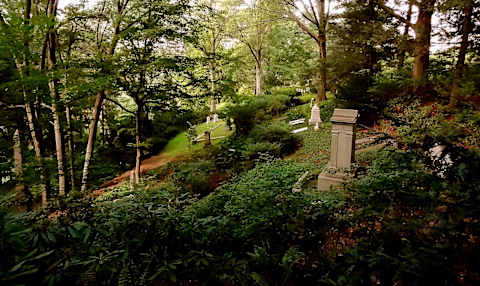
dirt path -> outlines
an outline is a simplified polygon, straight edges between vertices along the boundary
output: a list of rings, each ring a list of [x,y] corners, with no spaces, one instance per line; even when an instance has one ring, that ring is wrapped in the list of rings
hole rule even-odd
[[[170,162],[177,161],[181,157],[168,157],[163,154],[159,154],[154,156],[143,161],[141,167],[141,174],[144,174],[148,171],[156,169]],[[107,189],[114,187],[120,184],[123,180],[129,179],[130,175],[133,169],[123,173],[119,176],[105,183],[98,189],[93,192],[97,193],[101,193]]]

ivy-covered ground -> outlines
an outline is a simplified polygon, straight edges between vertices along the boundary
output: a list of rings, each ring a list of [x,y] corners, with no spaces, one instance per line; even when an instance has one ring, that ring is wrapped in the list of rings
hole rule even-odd
[[[47,209],[23,214],[8,212],[9,200],[2,201],[0,237],[0,251],[4,254],[0,267],[0,281],[6,285],[59,284],[75,281],[82,285],[421,285],[474,285],[480,283],[480,189],[478,145],[464,146],[465,142],[474,142],[470,133],[461,136],[453,131],[457,126],[429,112],[404,113],[408,123],[382,125],[387,144],[357,154],[357,162],[351,170],[355,177],[339,188],[321,192],[315,190],[316,177],[328,161],[331,123],[322,123],[319,129],[293,135],[287,119],[279,119],[293,113],[292,109],[259,114],[257,100],[230,106],[226,113],[236,126],[233,134],[206,148],[187,148],[189,155],[182,160],[167,164],[146,174],[143,183],[132,188],[126,182],[98,196],[73,195]],[[428,155],[425,151],[439,141],[444,144],[452,164],[448,167]],[[300,192],[292,192],[293,186],[305,171],[309,172]]]

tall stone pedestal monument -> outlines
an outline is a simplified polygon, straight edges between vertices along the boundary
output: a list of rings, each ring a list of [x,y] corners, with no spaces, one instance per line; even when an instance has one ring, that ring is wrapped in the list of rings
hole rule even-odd
[[[329,161],[326,170],[319,175],[317,187],[320,190],[326,190],[332,185],[337,185],[343,182],[344,175],[342,170],[350,167],[352,162],[355,160],[355,140],[356,124],[358,117],[358,111],[349,109],[335,109],[333,115],[330,120],[332,123],[332,133],[330,155]]]

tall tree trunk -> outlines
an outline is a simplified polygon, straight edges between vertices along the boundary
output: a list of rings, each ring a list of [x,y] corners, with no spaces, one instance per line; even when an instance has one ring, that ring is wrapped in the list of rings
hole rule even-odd
[[[89,135],[86,150],[83,170],[82,174],[81,191],[83,192],[87,190],[87,183],[89,167],[93,152],[97,130],[98,123],[102,106],[102,103],[105,97],[105,89],[101,89],[97,94],[90,124],[89,129]]]
[[[317,102],[320,102],[326,99],[326,83],[327,79],[326,68],[326,41],[325,36],[320,35],[318,39],[317,43],[319,50],[319,63],[317,79]]]
[[[56,34],[54,27],[50,27],[50,31],[48,33],[48,42],[47,57],[49,76],[49,91],[52,98],[52,109],[54,125],[54,129],[56,152],[59,183],[59,195],[64,197],[65,193],[66,184],[64,168],[64,159],[63,155],[64,153],[63,140],[61,131],[60,112],[58,104],[59,97],[57,87],[57,81],[53,73],[56,67]],[[55,20],[58,1],[54,0],[50,0],[47,11],[47,16]]]
[[[36,122],[33,114],[31,102],[30,102],[28,97],[26,84],[22,83],[22,90],[24,99],[25,109],[27,119],[28,127],[32,141],[39,170],[40,176],[40,185],[41,195],[42,207],[46,207],[48,202],[48,177],[46,169],[44,165],[43,154],[41,146],[40,135],[37,133],[35,123]],[[23,71],[21,64],[20,65],[16,59],[16,64],[21,80],[23,81],[25,77]]]
[[[35,119],[31,102],[28,96],[28,89],[25,83],[25,80],[29,73],[29,59],[30,55],[29,48],[29,38],[27,34],[24,34],[24,55],[22,63],[15,54],[14,51],[10,51],[15,63],[15,65],[20,77],[26,115],[27,115],[28,128],[31,136],[39,169],[40,177],[40,185],[42,201],[42,207],[47,207],[47,198],[48,186],[49,186],[47,170],[44,166],[43,161],[43,154],[41,146],[41,131],[36,129]],[[28,26],[30,22],[31,6],[31,0],[25,0],[24,21],[24,25]],[[0,23],[8,32],[8,25],[0,13]],[[28,32],[28,29],[24,30]]]
[[[429,55],[431,35],[431,21],[436,0],[423,0],[419,6],[418,17],[415,25],[414,58],[413,76],[414,80],[418,81],[422,81],[426,79],[426,73],[428,68],[429,62]]]
[[[42,134],[40,130],[37,132],[35,124],[35,118],[38,119],[38,115],[34,117],[32,105],[28,97],[27,86],[22,82],[22,88],[28,125],[34,148],[37,162],[38,164],[40,176],[40,186],[42,207],[46,207],[48,203],[48,198],[49,180],[46,167],[44,165],[42,145],[41,146],[42,138]],[[27,68],[26,73],[27,77],[29,73],[28,67],[29,67],[30,52],[29,45],[30,42],[28,37],[25,37],[24,42],[24,54],[23,67]],[[25,0],[25,8],[24,13],[25,25],[29,25],[30,23],[32,4],[31,0]],[[17,70],[18,70],[22,81],[26,78],[21,64],[16,61]]]
[[[23,160],[21,142],[19,129],[16,129],[14,134],[13,137],[13,151],[14,167],[14,171],[16,178],[17,184],[16,189],[15,187],[16,192],[24,192],[25,188],[25,186],[23,178]]]
[[[46,208],[48,201],[48,176],[44,165],[43,154],[39,138],[37,134],[35,126],[35,122],[33,116],[31,104],[28,100],[28,97],[24,89],[25,107],[27,118],[28,125],[34,148],[40,175],[40,183],[41,197],[42,207]]]
[[[255,95],[261,95],[263,87],[263,72],[261,58],[260,56],[258,61],[256,61],[255,69],[256,73],[255,82]]]
[[[467,0],[463,9],[464,19],[463,18],[461,43],[459,48],[459,52],[456,65],[455,71],[450,97],[450,106],[454,106],[457,104],[459,95],[460,83],[462,77],[464,72],[465,66],[465,60],[467,51],[469,44],[469,35],[472,31],[473,27],[472,19],[473,7],[473,0]]]
[[[210,90],[212,95],[211,102],[210,111],[213,115],[214,114],[216,113],[216,107],[215,88],[215,66],[212,59],[212,61],[210,63],[210,77],[211,85]]]
[[[71,123],[71,116],[70,109],[67,105],[66,110],[67,131],[68,143],[68,153],[67,158],[68,156],[69,170],[70,180],[71,186],[70,190],[75,192],[76,188],[75,172],[74,165],[74,141],[72,128]]]
[[[398,66],[399,68],[403,67],[405,59],[406,51],[405,47],[400,50],[399,58],[399,62]],[[407,13],[406,18],[407,22],[411,22],[412,10],[413,4],[413,0],[409,0],[409,4]],[[403,34],[403,40],[406,41],[408,40],[408,37],[410,25],[409,24],[405,24],[405,26]]]
[[[87,190],[87,186],[89,169],[90,162],[93,155],[98,123],[102,106],[103,101],[105,98],[105,89],[101,88],[98,92],[95,99],[95,103],[89,127],[89,134],[86,149],[83,169],[82,176],[81,187],[81,191],[84,192]],[[113,32],[113,36],[112,41],[109,48],[107,52],[108,57],[112,57],[114,55],[120,32],[121,16],[126,5],[122,2],[117,2],[117,6],[119,19],[114,22]]]
[[[141,101],[137,101],[136,122],[135,134],[136,140],[136,161],[134,173],[135,175],[135,183],[138,184],[140,183],[141,174],[142,154],[142,143],[143,135],[142,137],[145,115],[145,113],[143,104]]]
[[[32,196],[27,185],[25,185],[23,167],[23,162],[22,141],[22,137],[19,129],[16,129],[13,137],[14,165],[14,172],[16,177],[17,185],[15,188],[15,190],[18,194],[23,193],[23,199],[25,200],[26,204],[27,211],[31,211],[33,202],[32,200]]]

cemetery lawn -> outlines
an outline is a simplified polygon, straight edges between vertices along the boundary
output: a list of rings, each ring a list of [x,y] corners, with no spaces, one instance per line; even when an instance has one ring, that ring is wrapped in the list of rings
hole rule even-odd
[[[167,146],[163,150],[161,153],[166,157],[174,157],[187,154],[188,153],[203,148],[204,142],[202,141],[196,144],[191,144],[188,139],[186,135],[186,131],[180,133],[168,142]],[[204,123],[197,125],[196,129],[198,135],[203,134],[207,129],[212,128],[221,123],[221,126],[212,131],[212,138],[225,136],[229,136],[234,131],[228,130],[224,120],[220,120],[217,124],[211,123]],[[212,144],[217,144],[221,138],[212,140]]]

